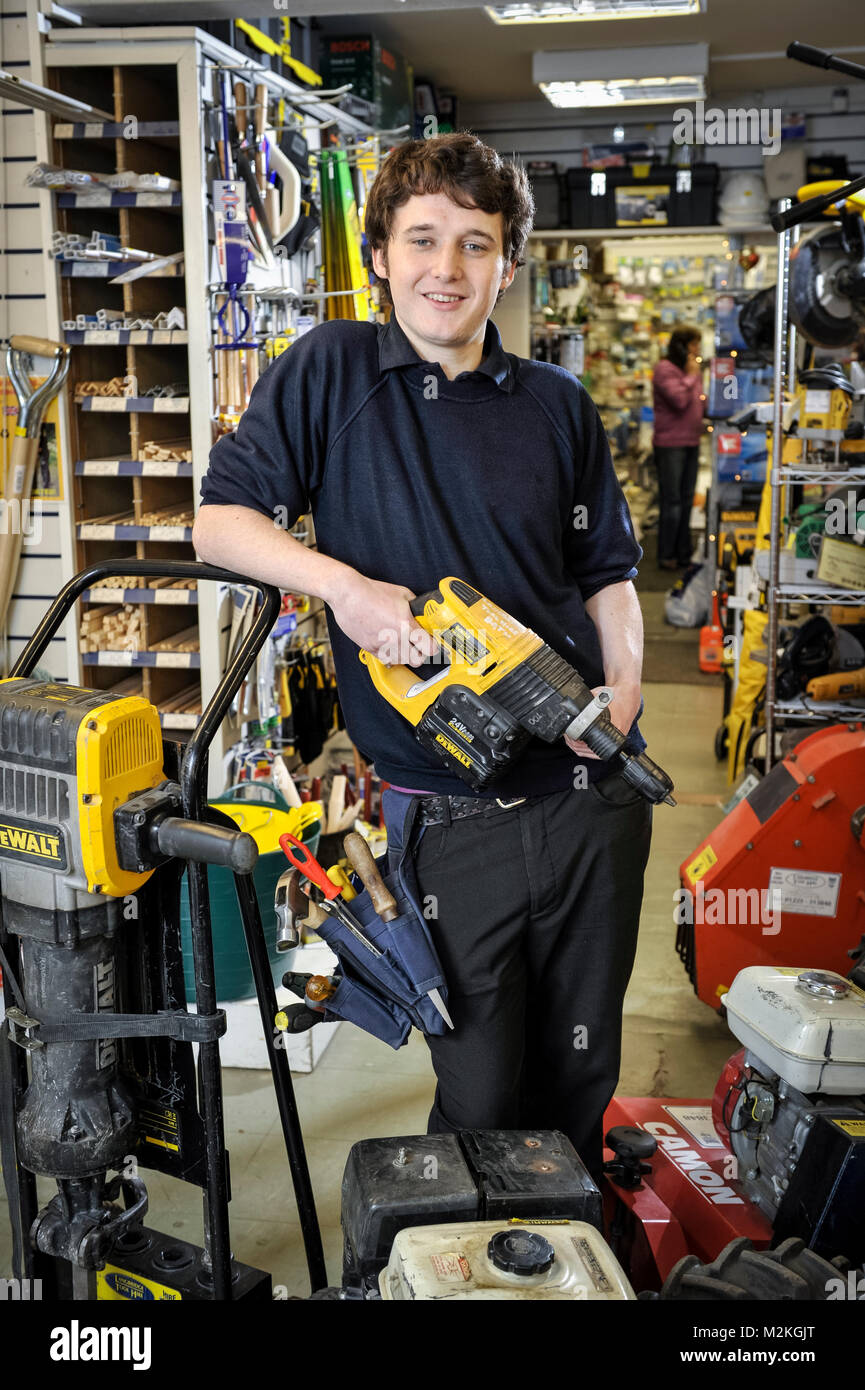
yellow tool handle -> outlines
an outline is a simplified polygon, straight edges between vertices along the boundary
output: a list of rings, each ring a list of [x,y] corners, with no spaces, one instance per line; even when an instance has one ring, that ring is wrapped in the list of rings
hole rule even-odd
[[[399,910],[395,899],[383,880],[367,843],[357,832],[352,832],[345,837],[343,842],[346,855],[363,882],[378,916],[385,922],[391,921],[399,915]]]
[[[357,895],[357,891],[351,883],[348,874],[341,864],[333,866],[327,870],[327,876],[333,884],[337,886],[340,890],[341,896],[347,901],[353,900]]]
[[[322,1003],[335,994],[337,986],[330,977],[312,974],[306,987],[306,996],[312,1003]]]

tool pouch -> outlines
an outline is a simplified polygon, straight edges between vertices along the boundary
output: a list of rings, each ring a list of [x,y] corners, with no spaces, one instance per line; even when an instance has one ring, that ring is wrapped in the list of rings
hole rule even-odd
[[[335,993],[328,1001],[324,1016],[325,1022],[344,1021],[351,1022],[396,1049],[400,1048],[407,1040],[413,1026],[417,1026],[410,1012],[394,1001],[387,1000],[348,975],[348,967],[343,963],[343,975]]]
[[[426,991],[438,989],[446,1002],[447,994],[443,973],[420,904],[409,851],[417,801],[404,805],[404,817],[392,812],[388,817],[389,855],[393,853],[397,868],[382,877],[395,899],[400,914],[387,924],[378,917],[366,890],[351,901],[350,909],[370,941],[384,954],[377,958],[367,951],[336,917],[330,917],[317,930],[341,961],[343,979],[327,1003],[325,1019],[331,1021],[342,1019],[353,1022],[396,1049],[405,1043],[412,1026],[427,1034],[443,1036],[447,1026]]]
[[[407,1039],[412,1026],[427,1034],[442,1035],[447,1027],[426,992],[437,988],[446,999],[445,981],[423,917],[419,916],[394,874],[383,879],[397,902],[400,914],[387,924],[378,917],[366,890],[351,901],[350,909],[367,937],[384,954],[377,958],[365,949],[337,918],[331,917],[317,930],[341,961],[343,980],[327,1003],[326,1019],[347,1019],[398,1049]]]

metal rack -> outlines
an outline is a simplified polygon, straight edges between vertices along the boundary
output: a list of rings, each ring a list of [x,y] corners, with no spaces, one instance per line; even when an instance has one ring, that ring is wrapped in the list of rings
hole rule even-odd
[[[792,222],[792,200],[782,200],[774,220],[779,223],[777,255],[777,280],[775,314],[771,484],[770,541],[768,577],[766,585],[766,611],[767,673],[765,703],[765,765],[767,773],[775,761],[775,724],[788,717],[799,720],[862,719],[865,711],[862,706],[839,701],[821,702],[819,709],[812,708],[804,697],[789,702],[777,699],[777,665],[780,610],[791,603],[819,606],[857,606],[865,603],[865,591],[852,590],[810,579],[800,582],[782,579],[782,519],[786,512],[787,488],[797,483],[836,484],[863,482],[865,470],[842,467],[837,460],[840,442],[836,441],[836,463],[827,467],[818,465],[813,468],[783,464],[783,416],[785,383],[790,392],[795,388],[797,368],[796,330],[789,317],[789,265],[791,249],[798,239],[799,225]]]

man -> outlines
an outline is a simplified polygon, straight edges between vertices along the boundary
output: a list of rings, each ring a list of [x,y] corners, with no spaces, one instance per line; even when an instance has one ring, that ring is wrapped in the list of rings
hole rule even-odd
[[[413,667],[436,654],[436,642],[415,622],[407,603],[449,574],[463,579],[535,631],[578,669],[591,687],[612,686],[611,717],[637,751],[643,625],[632,581],[640,554],[596,410],[578,380],[559,368],[506,355],[490,314],[521,262],[534,208],[525,175],[468,133],[409,142],[389,154],[368,198],[365,217],[375,272],[386,285],[394,308],[388,326],[332,321],[306,334],[262,376],[236,433],[214,446],[193,538],[201,558],[325,600],[346,729],[390,784],[388,824],[394,803],[418,793],[423,832],[413,858],[421,893],[436,909],[430,925],[446,976],[454,1031],[428,1040],[438,1083],[429,1129],[544,1127],[564,1129],[595,1174],[601,1163],[601,1117],[618,1078],[622,1002],[633,961],[651,822],[651,807],[583,745],[530,743],[522,758],[479,797],[416,741],[410,724],[377,694],[357,654],[362,647],[393,662],[395,638]],[[273,523],[312,510],[319,550],[310,551]]]

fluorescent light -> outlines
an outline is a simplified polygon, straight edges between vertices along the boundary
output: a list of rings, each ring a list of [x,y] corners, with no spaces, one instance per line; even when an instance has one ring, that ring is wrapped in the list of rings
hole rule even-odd
[[[569,0],[538,0],[535,4],[527,1],[523,3],[510,3],[485,7],[487,15],[498,24],[552,23],[625,19],[642,19],[656,17],[680,17],[704,12],[706,0]]]
[[[623,79],[617,82],[563,82],[539,83],[540,89],[555,107],[595,107],[657,104],[693,101],[705,97],[706,93],[704,80],[700,77],[675,77],[668,79]]]
[[[533,80],[552,104],[561,107],[609,107],[695,101],[706,95],[706,74],[708,70],[708,44],[649,46],[643,48],[538,52],[533,55]]]

